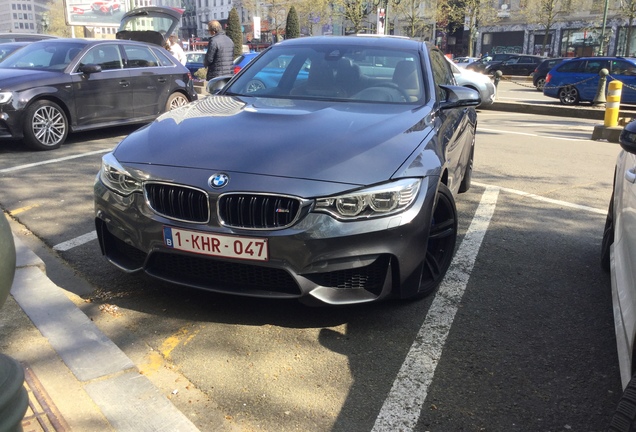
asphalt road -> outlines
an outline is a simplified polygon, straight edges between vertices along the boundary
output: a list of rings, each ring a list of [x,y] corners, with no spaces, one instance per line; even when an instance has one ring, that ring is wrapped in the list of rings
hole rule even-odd
[[[275,301],[216,295],[157,282],[143,275],[125,275],[106,263],[93,236],[92,185],[102,155],[130,130],[114,130],[77,135],[57,152],[29,153],[16,144],[0,146],[0,205],[20,223],[25,240],[46,261],[50,279],[64,288],[79,306],[201,430],[278,431],[554,431],[604,431],[621,393],[614,335],[609,277],[599,266],[600,244],[618,145],[590,140],[595,121],[498,112],[480,111],[473,188],[458,197],[461,241],[450,275],[436,294],[418,302],[389,302],[344,308],[309,308],[294,301]]]

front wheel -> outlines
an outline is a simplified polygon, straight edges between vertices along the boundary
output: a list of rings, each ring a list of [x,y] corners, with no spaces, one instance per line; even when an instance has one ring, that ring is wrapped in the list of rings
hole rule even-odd
[[[51,101],[45,100],[41,100],[31,104],[25,111],[24,132],[24,141],[26,145],[35,150],[50,150],[59,148],[64,143],[69,131],[69,125],[66,115],[59,105]]]
[[[179,92],[174,92],[176,93],[171,94],[166,104],[166,111],[170,111],[172,110],[188,104],[190,102],[189,101],[183,94]]]
[[[452,261],[456,243],[458,227],[457,211],[453,195],[446,185],[440,184],[438,188],[435,207],[433,213],[427,245],[426,256],[424,260],[417,297],[423,297],[428,295],[434,291],[441,283]]]
[[[559,99],[563,105],[575,105],[579,103],[580,97],[578,90],[572,86],[567,86],[559,89]]]
[[[606,219],[605,227],[603,233],[602,243],[601,248],[601,268],[606,271],[610,271],[610,248],[614,241],[613,207],[614,196],[613,193],[609,204],[608,213]]]
[[[625,389],[610,423],[608,430],[610,432],[636,432],[636,376],[631,378],[631,380]]]

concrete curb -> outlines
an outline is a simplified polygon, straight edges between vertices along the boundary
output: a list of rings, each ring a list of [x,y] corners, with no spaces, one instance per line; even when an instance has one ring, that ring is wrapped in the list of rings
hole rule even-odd
[[[99,411],[89,415],[91,425],[103,424],[98,430],[104,430],[104,416],[113,430],[134,432],[163,430],[178,431],[198,431],[197,427],[166,398],[145,376],[141,375],[132,361],[111,341],[97,327],[65,294],[63,290],[52,282],[47,276],[44,262],[21,242],[14,233],[16,248],[16,272],[11,292],[12,296],[60,358],[76,380],[83,393],[88,395]],[[77,426],[77,430],[87,430],[85,425]],[[47,359],[43,362],[59,363],[54,359]],[[72,430],[74,424],[69,420]],[[58,403],[53,394],[54,402]]]

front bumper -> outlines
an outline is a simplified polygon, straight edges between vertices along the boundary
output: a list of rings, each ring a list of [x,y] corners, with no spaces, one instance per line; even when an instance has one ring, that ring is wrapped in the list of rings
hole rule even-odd
[[[343,222],[325,214],[311,212],[289,228],[280,230],[258,231],[232,229],[209,222],[205,224],[186,223],[168,219],[153,212],[141,194],[135,193],[128,197],[117,195],[105,187],[97,177],[95,185],[96,228],[102,252],[110,262],[126,272],[144,271],[151,276],[174,283],[212,291],[258,297],[289,298],[301,298],[309,296],[327,304],[346,304],[368,302],[381,299],[390,295],[402,297],[414,295],[419,287],[419,275],[425,255],[437,182],[424,179],[418,197],[410,208],[400,214],[371,220]],[[215,257],[176,250],[165,245],[163,233],[164,226],[217,234],[267,238],[269,258],[266,262]]]

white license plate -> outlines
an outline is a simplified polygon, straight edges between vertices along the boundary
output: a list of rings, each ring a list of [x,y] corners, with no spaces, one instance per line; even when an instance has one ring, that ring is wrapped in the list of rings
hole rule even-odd
[[[164,227],[164,244],[168,247],[184,251],[192,252],[206,255],[241,259],[259,261],[268,261],[268,248],[267,239],[261,238],[251,238],[207,233],[187,230],[171,227]]]

